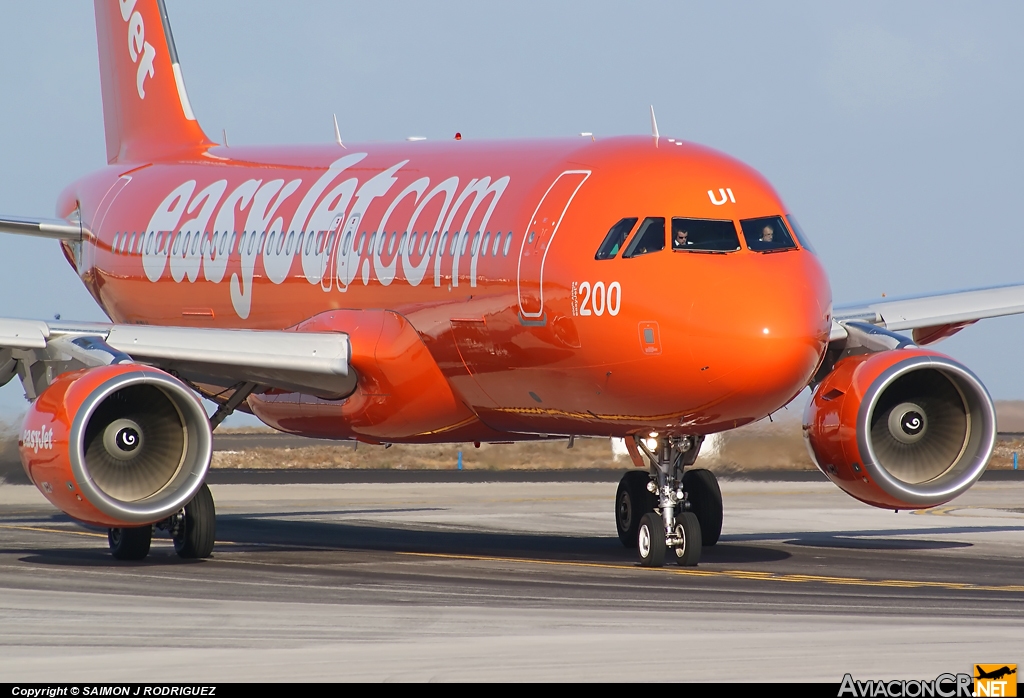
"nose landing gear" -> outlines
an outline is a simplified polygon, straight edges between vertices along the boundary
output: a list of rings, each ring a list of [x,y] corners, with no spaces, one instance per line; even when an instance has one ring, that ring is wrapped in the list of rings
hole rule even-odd
[[[694,566],[699,562],[703,545],[715,545],[721,532],[723,510],[721,492],[715,477],[709,470],[697,469],[684,473],[684,468],[694,463],[703,437],[660,437],[653,451],[639,437],[629,437],[650,461],[650,476],[637,470],[626,473],[620,482],[616,498],[616,522],[620,540],[628,547],[636,547],[642,567],[658,567],[663,566],[667,551],[671,550],[679,565]],[[639,463],[639,453],[631,448],[635,458]]]

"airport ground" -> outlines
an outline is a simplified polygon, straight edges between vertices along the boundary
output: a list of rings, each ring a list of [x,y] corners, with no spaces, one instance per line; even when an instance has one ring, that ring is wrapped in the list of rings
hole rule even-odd
[[[723,480],[726,516],[722,542],[706,551],[698,568],[640,569],[615,536],[611,510],[617,476],[593,470],[571,474],[394,473],[390,476],[240,471],[211,474],[218,511],[218,544],[211,560],[179,561],[168,539],[157,539],[147,561],[121,564],[109,558],[105,534],[80,528],[51,508],[32,486],[0,485],[0,675],[7,681],[520,680],[782,680],[838,682],[846,671],[858,678],[932,678],[942,672],[969,671],[974,662],[1023,662],[1024,480],[1009,472],[984,480],[949,506],[923,513],[880,511],[857,503],[820,478],[793,475],[786,480]]]

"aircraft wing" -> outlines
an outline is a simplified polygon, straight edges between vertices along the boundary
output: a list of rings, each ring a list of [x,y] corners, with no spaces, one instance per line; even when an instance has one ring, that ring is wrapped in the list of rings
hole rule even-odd
[[[249,383],[263,389],[276,388],[331,398],[344,397],[352,392],[357,377],[350,368],[351,349],[348,335],[343,333],[240,330],[85,323],[68,323],[0,318],[0,386],[20,374],[29,398],[34,398],[48,383],[48,376],[84,367],[130,362],[144,363],[171,372],[192,383],[226,388]]]
[[[920,345],[929,344],[954,334],[964,327],[985,318],[1024,313],[1024,285],[1018,284],[888,300],[856,305],[838,306],[834,307],[831,342],[847,338],[845,324],[850,322],[867,323],[891,331],[912,330],[914,342]]]
[[[6,216],[0,216],[0,233],[7,233],[70,241],[81,240],[82,236],[82,230],[81,225],[61,220],[51,219],[26,218]]]

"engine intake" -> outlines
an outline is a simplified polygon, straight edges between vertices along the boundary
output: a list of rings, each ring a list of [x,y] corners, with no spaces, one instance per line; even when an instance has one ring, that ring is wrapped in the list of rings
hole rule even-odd
[[[948,502],[968,489],[983,474],[995,444],[996,424],[993,402],[983,384],[971,371],[949,358],[934,352],[912,348],[849,357],[837,363],[834,370],[816,387],[804,418],[804,435],[814,462],[830,479],[854,497],[872,505],[887,508],[926,508]]]
[[[141,525],[158,521],[181,509],[201,487],[212,457],[212,437],[207,415],[196,397],[184,384],[159,369],[124,363],[61,375],[34,403],[26,417],[20,445],[23,463],[30,478],[50,501],[76,519],[105,526]]]

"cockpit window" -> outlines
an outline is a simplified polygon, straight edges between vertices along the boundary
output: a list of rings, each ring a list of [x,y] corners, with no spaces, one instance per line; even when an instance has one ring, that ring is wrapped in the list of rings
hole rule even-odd
[[[787,215],[786,218],[790,228],[794,234],[802,248],[814,254],[817,254],[815,249],[811,244],[807,236],[792,215]]]
[[[796,247],[789,232],[780,216],[740,220],[741,226],[748,249],[759,252],[771,252],[795,249]]]
[[[726,252],[738,250],[740,246],[734,222],[730,220],[716,220],[681,218],[674,217],[672,221],[672,250],[677,251],[708,252]]]
[[[633,237],[623,255],[624,259],[660,251],[665,248],[665,217],[648,217],[643,220],[637,232]]]
[[[595,256],[596,260],[610,259],[614,258],[618,253],[622,247],[627,237],[637,222],[637,217],[624,218],[619,221],[610,229]]]

